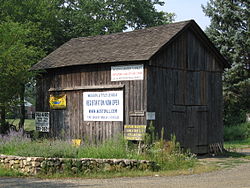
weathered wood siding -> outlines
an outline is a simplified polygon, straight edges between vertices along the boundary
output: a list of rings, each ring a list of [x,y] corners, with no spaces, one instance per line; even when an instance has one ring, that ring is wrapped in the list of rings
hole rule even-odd
[[[137,125],[141,125],[150,124],[146,121],[145,112],[156,112],[156,118],[155,123],[156,131],[159,136],[162,129],[164,127],[165,138],[169,139],[171,134],[175,134],[183,147],[190,148],[193,152],[200,153],[207,153],[209,144],[219,143],[223,143],[222,100],[222,78],[223,66],[215,52],[203,41],[195,31],[190,28],[177,35],[167,46],[163,47],[148,61],[98,64],[78,66],[74,66],[49,70],[40,77],[38,84],[38,90],[37,111],[49,111],[51,114],[51,136],[61,136],[73,138],[79,138],[95,142],[104,140],[118,134],[122,133],[124,124]],[[83,91],[107,91],[109,90],[122,90],[124,93],[124,122],[92,122],[83,120]],[[144,80],[111,82],[111,66],[118,65],[128,65],[131,64],[144,64]],[[48,103],[50,93],[67,95],[67,110],[50,110]]]
[[[104,140],[118,134],[122,134],[124,124],[133,124],[142,125],[146,125],[144,113],[146,109],[146,89],[147,87],[146,82],[147,72],[144,66],[144,80],[126,81],[111,81],[111,65],[120,65],[118,64],[101,64],[99,65],[88,65],[76,67],[69,67],[65,68],[48,70],[39,80],[38,85],[37,111],[49,111],[51,114],[51,127],[50,131],[51,136],[56,137],[60,136],[72,138],[80,138],[95,142]],[[124,122],[105,122],[83,121],[83,91],[108,91],[111,90],[120,90],[124,91]],[[67,96],[67,108],[64,110],[51,110],[49,107],[49,94],[61,94],[65,93]],[[133,64],[143,64],[142,62]],[[80,88],[78,89],[68,89],[70,88]]]
[[[171,134],[175,134],[178,141],[180,141],[183,147],[190,148],[193,152],[202,153],[207,153],[209,144],[223,142],[222,102],[222,75],[223,67],[207,46],[198,39],[194,32],[190,31],[183,33],[169,45],[161,50],[158,54],[153,57],[149,64],[148,79],[148,106],[147,111],[156,111],[156,118],[155,125],[159,135],[162,128],[164,128],[165,138],[169,139]]]

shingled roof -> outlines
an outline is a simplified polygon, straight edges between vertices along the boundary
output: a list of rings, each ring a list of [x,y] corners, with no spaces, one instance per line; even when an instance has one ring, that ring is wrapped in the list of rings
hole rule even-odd
[[[185,28],[192,24],[198,25],[192,20],[180,22],[154,27],[129,32],[117,33],[109,35],[104,35],[92,37],[86,37],[74,38],[64,44],[39,62],[32,67],[33,70],[56,68],[69,66],[89,64],[105,63],[116,62],[120,62],[139,61],[148,60],[162,47],[171,40],[175,36]]]

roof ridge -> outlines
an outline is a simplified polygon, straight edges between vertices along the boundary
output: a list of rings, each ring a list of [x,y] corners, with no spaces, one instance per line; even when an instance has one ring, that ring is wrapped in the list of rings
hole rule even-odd
[[[129,34],[137,32],[143,32],[156,29],[159,28],[169,26],[178,25],[182,23],[187,23],[187,24],[194,21],[193,19],[189,19],[191,20],[187,20],[171,23],[165,24],[149,27],[144,28],[142,29],[138,29],[130,31],[125,31],[113,33],[101,35],[90,36],[76,37],[71,39],[71,40],[80,39],[91,39],[97,37],[101,37],[102,39],[102,37],[106,38],[104,37],[109,37],[126,34]]]

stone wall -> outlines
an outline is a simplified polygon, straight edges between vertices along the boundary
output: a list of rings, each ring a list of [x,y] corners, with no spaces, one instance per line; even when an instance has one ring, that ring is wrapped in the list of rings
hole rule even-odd
[[[104,171],[121,171],[129,169],[131,170],[135,169],[140,170],[156,170],[157,168],[156,163],[154,162],[143,160],[138,160],[116,159],[100,159],[82,158],[78,159],[72,158],[54,158],[32,157],[24,157],[16,156],[0,155],[0,164],[8,168],[12,168],[29,175],[34,175],[38,173],[43,173],[47,174],[60,173],[65,171],[69,171],[73,173],[86,173]]]

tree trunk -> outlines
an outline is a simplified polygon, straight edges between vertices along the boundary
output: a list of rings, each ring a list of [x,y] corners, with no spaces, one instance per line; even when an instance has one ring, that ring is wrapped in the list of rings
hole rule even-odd
[[[26,86],[22,85],[20,93],[20,103],[21,101],[20,108],[20,119],[19,126],[19,130],[22,129],[24,129],[25,115],[25,101],[24,99],[25,87]]]
[[[5,107],[6,106],[2,105],[0,107],[0,133],[4,134],[4,132],[5,134],[7,130],[6,121],[6,112]]]

